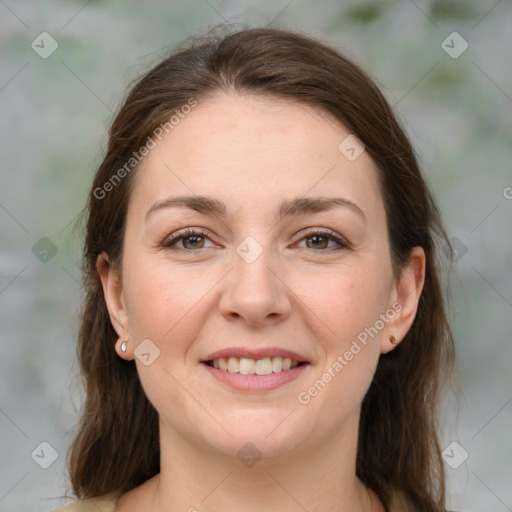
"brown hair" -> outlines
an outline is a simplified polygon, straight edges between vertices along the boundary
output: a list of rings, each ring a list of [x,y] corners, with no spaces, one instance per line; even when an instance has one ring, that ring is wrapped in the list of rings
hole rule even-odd
[[[106,155],[97,172],[89,195],[83,265],[85,295],[78,340],[78,355],[86,389],[86,400],[77,435],[70,449],[69,469],[72,488],[76,497],[96,497],[112,491],[124,492],[139,485],[160,471],[158,426],[158,414],[145,396],[134,364],[118,357],[113,347],[118,337],[110,322],[96,265],[98,254],[107,253],[111,265],[120,264],[130,187],[138,165],[131,170],[125,165],[155,131],[192,98],[199,101],[224,91],[277,97],[312,105],[334,116],[363,142],[379,171],[379,185],[385,206],[393,267],[396,277],[407,262],[411,248],[421,245],[426,255],[426,277],[414,323],[402,343],[393,351],[381,357],[371,386],[363,401],[358,441],[357,474],[364,484],[375,491],[387,508],[393,488],[402,491],[414,509],[424,512],[445,510],[445,478],[438,434],[438,420],[443,388],[450,380],[454,354],[454,344],[446,316],[440,276],[439,248],[435,242],[448,243],[436,206],[421,175],[414,151],[383,95],[367,74],[335,50],[312,38],[293,32],[271,28],[256,28],[192,39],[141,77],[131,89],[113,122]]]

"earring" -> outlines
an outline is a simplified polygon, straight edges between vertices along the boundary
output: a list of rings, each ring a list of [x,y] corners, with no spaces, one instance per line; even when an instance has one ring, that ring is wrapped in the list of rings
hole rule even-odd
[[[126,351],[126,342],[129,340],[127,339],[126,339],[122,342],[121,346],[121,350],[124,354]]]
[[[395,337],[396,336],[391,335],[390,338],[391,345],[392,344],[396,346],[398,343],[398,342]]]

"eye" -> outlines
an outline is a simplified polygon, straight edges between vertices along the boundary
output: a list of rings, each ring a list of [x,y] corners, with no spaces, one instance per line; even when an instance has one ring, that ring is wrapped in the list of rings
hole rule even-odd
[[[318,252],[330,252],[330,250],[348,249],[352,247],[347,240],[330,230],[316,228],[304,233],[301,241],[306,240],[306,248],[312,249]],[[327,247],[330,241],[334,242],[335,246]],[[326,251],[325,249],[331,249]]]
[[[202,249],[206,249],[205,244],[205,240],[211,240],[208,232],[202,229],[196,228],[187,228],[176,233],[162,242],[161,247],[169,250],[184,251],[190,253],[199,253]],[[315,228],[304,233],[300,241],[306,241],[306,248],[311,249],[317,252],[330,252],[333,250],[350,249],[351,245],[347,240],[330,230]],[[329,247],[329,242],[334,242],[334,246]]]
[[[210,240],[208,233],[204,230],[196,228],[188,228],[178,232],[163,241],[161,247],[172,250],[185,251],[194,253],[204,249],[205,240]],[[179,244],[183,245],[180,248]]]

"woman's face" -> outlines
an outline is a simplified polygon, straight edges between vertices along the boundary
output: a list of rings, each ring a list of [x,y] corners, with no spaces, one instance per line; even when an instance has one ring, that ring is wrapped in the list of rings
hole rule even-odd
[[[373,162],[363,149],[337,121],[313,108],[267,98],[221,95],[200,103],[153,148],[136,175],[128,209],[120,285],[112,271],[100,270],[112,321],[121,338],[129,338],[127,358],[133,357],[146,395],[159,413],[163,432],[182,442],[213,452],[235,455],[250,441],[262,455],[275,456],[311,449],[326,439],[340,439],[348,425],[357,425],[362,400],[370,384],[380,355],[392,349],[391,334],[401,341],[412,323],[423,277],[420,257],[397,283],[392,274],[385,214]],[[279,355],[305,362],[293,368],[279,372]],[[199,196],[206,197],[217,210],[186,207],[186,203],[200,205]],[[239,368],[239,358],[218,361],[220,355],[243,357]]]

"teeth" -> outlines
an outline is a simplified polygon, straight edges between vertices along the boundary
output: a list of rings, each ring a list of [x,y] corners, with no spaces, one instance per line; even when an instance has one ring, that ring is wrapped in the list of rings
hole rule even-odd
[[[255,372],[256,367],[256,363],[254,360],[245,358],[240,358],[239,367],[239,373],[244,374],[254,374]]]
[[[270,357],[256,360],[247,358],[228,357],[230,358],[220,358],[213,361],[213,367],[220,370],[232,373],[240,373],[246,375],[266,375],[283,371],[299,366],[298,361],[289,358],[275,357],[270,358]]]
[[[280,357],[276,357],[272,358],[272,368],[273,372],[279,372],[283,370],[283,359]]]
[[[231,357],[228,360],[227,366],[227,370],[232,373],[238,373],[239,371],[240,362],[239,358]]]
[[[273,372],[272,367],[272,359],[270,358],[265,358],[263,359],[257,360],[255,366],[255,373],[258,375],[267,375],[272,373]]]

